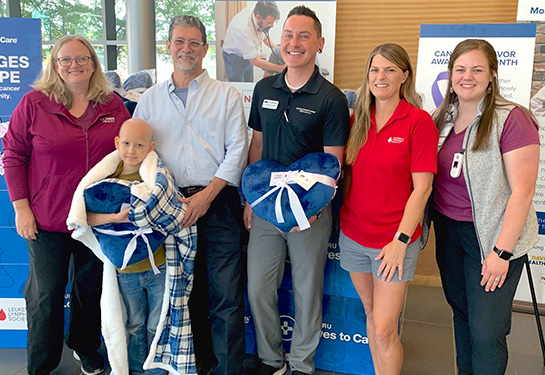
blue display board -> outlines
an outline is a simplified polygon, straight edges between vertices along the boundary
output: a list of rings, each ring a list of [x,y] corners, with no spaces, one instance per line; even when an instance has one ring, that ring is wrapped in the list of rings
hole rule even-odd
[[[323,312],[322,335],[314,360],[316,368],[330,371],[369,375],[374,374],[374,370],[366,332],[366,316],[361,301],[357,299],[335,296],[324,294],[323,299]],[[278,290],[279,296],[279,310],[282,330],[284,349],[289,360],[292,333],[295,320],[293,296],[292,290],[282,288]],[[254,327],[250,309],[246,302],[245,322],[246,326],[246,353],[256,354],[257,350]]]
[[[4,122],[5,118],[9,118],[11,114],[25,93],[31,89],[30,86],[41,71],[41,22],[39,19],[17,18],[0,18],[0,118]]]
[[[26,311],[23,298],[23,290],[28,274],[28,252],[26,243],[16,232],[14,211],[10,201],[4,176],[4,169],[2,161],[4,145],[0,144],[0,298],[0,347],[26,348]],[[30,85],[34,82],[41,70],[41,25],[39,19],[12,18],[0,18],[0,140],[5,135],[12,113],[24,94],[32,89]]]

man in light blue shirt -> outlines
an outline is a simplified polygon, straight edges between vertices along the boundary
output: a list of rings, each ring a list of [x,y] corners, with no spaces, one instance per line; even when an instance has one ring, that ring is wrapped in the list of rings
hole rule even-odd
[[[244,306],[243,302],[241,238],[242,234],[242,212],[237,188],[245,165],[248,148],[247,130],[241,96],[238,91],[228,84],[211,79],[202,67],[202,61],[208,49],[205,29],[200,20],[191,16],[177,16],[171,20],[167,47],[174,64],[174,71],[170,79],[151,88],[143,94],[133,116],[146,120],[152,127],[157,152],[172,172],[188,206],[182,225],[186,227],[198,223],[198,249],[195,262],[195,278],[189,305],[199,374],[240,375],[245,350],[244,337]]]

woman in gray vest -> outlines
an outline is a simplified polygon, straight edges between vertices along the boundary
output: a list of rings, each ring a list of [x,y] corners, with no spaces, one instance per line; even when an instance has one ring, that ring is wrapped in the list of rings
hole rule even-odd
[[[459,43],[452,52],[448,66],[449,78],[445,100],[433,116],[440,133],[437,176],[434,183],[433,214],[436,235],[437,261],[446,298],[453,310],[458,374],[504,374],[508,359],[506,338],[511,326],[511,306],[526,256],[538,240],[538,230],[536,214],[532,205],[539,164],[539,138],[537,124],[526,109],[503,98],[500,94],[497,73],[498,67],[497,54],[487,41],[470,39]]]

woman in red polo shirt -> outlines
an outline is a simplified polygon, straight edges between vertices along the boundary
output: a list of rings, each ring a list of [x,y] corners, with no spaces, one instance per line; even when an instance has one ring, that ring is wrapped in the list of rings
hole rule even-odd
[[[354,285],[363,303],[367,317],[367,333],[376,372],[382,374],[399,374],[402,366],[403,352],[397,329],[399,316],[406,293],[408,281],[413,279],[421,243],[422,228],[420,224],[436,170],[438,132],[430,115],[420,108],[421,102],[415,91],[413,73],[408,54],[401,46],[394,44],[384,44],[375,48],[368,59],[366,72],[354,110],[351,133],[347,146],[347,163],[351,168],[351,183],[341,211],[340,221],[341,231],[339,242],[341,253],[341,267],[349,271]]]

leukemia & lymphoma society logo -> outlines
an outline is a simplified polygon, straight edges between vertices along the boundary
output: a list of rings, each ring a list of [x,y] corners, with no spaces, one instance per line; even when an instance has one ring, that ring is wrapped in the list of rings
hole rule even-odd
[[[27,330],[26,312],[25,301],[21,298],[0,298],[0,329],[19,330]]]
[[[287,315],[280,315],[280,320],[282,335],[284,341],[291,341],[293,332],[293,329],[295,321],[291,316]]]

